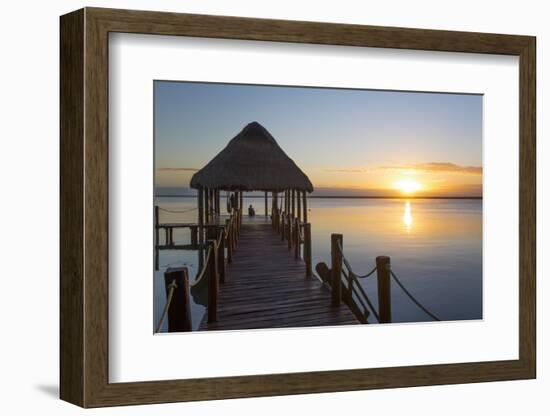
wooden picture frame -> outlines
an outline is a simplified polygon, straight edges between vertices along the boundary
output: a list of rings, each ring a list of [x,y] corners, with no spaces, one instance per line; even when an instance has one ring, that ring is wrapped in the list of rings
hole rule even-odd
[[[336,24],[92,8],[85,8],[63,16],[60,20],[61,39],[60,50],[61,80],[60,103],[61,160],[60,327],[60,395],[62,399],[83,407],[92,407],[342,391],[536,378],[535,273],[536,233],[535,64],[536,42],[534,37],[524,36]],[[108,383],[108,42],[109,32],[306,43],[491,54],[515,55],[519,57],[520,182],[519,191],[519,359],[515,360],[348,370],[124,383]]]

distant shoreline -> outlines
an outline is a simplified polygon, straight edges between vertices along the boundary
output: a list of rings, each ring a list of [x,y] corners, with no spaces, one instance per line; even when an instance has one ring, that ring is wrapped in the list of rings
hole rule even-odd
[[[484,197],[466,196],[335,196],[329,195],[327,196],[308,196],[308,199],[431,199],[442,200],[446,199],[457,200],[482,200]],[[172,198],[196,198],[197,195],[162,195],[155,195],[155,197]],[[262,195],[253,196],[247,195],[243,195],[243,198],[263,198]],[[271,198],[270,194],[268,198]]]

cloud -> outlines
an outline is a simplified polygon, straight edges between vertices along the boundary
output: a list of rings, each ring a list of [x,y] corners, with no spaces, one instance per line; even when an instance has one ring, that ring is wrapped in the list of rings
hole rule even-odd
[[[157,171],[162,172],[195,172],[199,170],[200,169],[195,168],[181,167],[177,168],[166,167],[162,168],[158,168]]]
[[[409,170],[433,173],[454,173],[478,175],[482,174],[482,166],[463,166],[448,162],[428,162],[430,163],[412,164],[389,166],[383,166],[379,169],[404,170]]]
[[[416,172],[431,173],[452,173],[476,175],[482,175],[482,166],[463,166],[448,162],[429,162],[427,163],[383,166],[368,168],[354,168],[332,169],[326,169],[325,172],[342,173],[365,173],[377,170],[388,170],[409,171],[412,173]]]
[[[328,169],[324,170],[327,172],[346,173],[364,173],[369,171],[372,169],[366,168],[358,168],[356,169]]]

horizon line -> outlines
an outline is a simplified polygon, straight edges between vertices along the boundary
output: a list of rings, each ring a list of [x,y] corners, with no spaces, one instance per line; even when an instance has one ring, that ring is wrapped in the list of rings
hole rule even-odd
[[[482,200],[484,196],[395,196],[397,195],[389,196],[364,196],[344,195],[342,196],[336,195],[318,196],[312,195],[308,195],[308,198],[319,199],[461,199]],[[171,197],[175,198],[179,197],[186,198],[196,198],[198,195],[173,195],[157,194],[153,197]],[[243,198],[259,198],[264,197],[261,195],[255,196],[247,195],[243,195]],[[270,194],[267,198],[272,198]]]

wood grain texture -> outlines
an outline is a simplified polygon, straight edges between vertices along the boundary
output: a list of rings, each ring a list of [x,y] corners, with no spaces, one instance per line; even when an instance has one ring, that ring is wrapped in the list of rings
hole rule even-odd
[[[82,10],[62,18],[60,24],[60,182],[60,398],[79,405],[84,405],[83,380],[85,369],[82,352],[84,345],[84,320],[83,307],[84,301],[83,272],[84,238],[83,219],[84,213],[82,208],[84,193],[83,181],[84,163],[83,152],[84,106],[84,13]]]
[[[535,188],[535,37],[349,25],[105,9],[87,8],[61,17],[61,237],[61,302],[60,306],[61,334],[61,398],[81,406],[89,407],[306,393],[534,378],[536,365],[535,300],[536,193]],[[109,383],[108,378],[108,32],[117,32],[356,46],[515,55],[520,57],[520,268],[519,272],[520,302],[520,339],[518,360],[284,374],[128,383]]]
[[[330,292],[318,279],[306,278],[306,266],[302,260],[297,260],[274,230],[270,222],[255,220],[248,222],[243,220],[238,246],[233,258],[233,262],[228,266],[225,283],[219,287],[217,322],[208,323],[206,316],[201,322],[200,330],[226,330],[340,325],[359,324],[346,305],[332,309]]]

